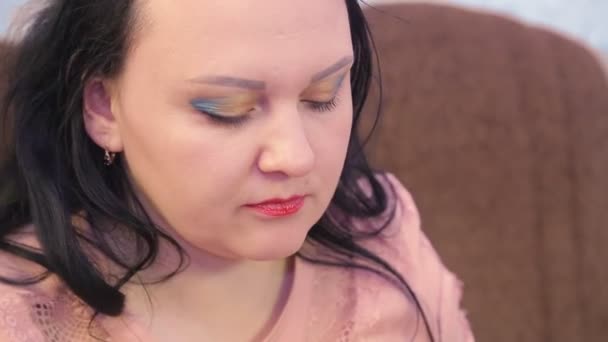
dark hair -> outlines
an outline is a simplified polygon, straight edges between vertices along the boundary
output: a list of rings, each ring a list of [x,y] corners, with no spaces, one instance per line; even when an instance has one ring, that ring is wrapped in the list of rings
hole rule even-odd
[[[186,263],[187,256],[178,243],[153,223],[137,200],[127,180],[123,163],[119,157],[110,169],[102,164],[104,151],[90,139],[84,128],[82,109],[84,82],[94,76],[111,77],[120,73],[126,55],[137,33],[141,19],[133,0],[55,0],[39,11],[16,47],[15,57],[10,67],[8,89],[0,113],[3,117],[3,137],[11,137],[2,143],[8,150],[0,169],[0,249],[43,266],[48,272],[28,279],[11,279],[0,276],[0,281],[16,285],[37,283],[52,273],[58,276],[72,292],[97,312],[109,315],[119,315],[123,310],[124,296],[119,289],[139,271],[151,265],[156,260],[160,241],[165,240],[174,246],[181,257],[180,263],[167,278],[180,271]],[[420,304],[404,278],[384,260],[358,243],[362,239],[379,234],[394,217],[395,205],[390,203],[386,191],[366,161],[357,129],[370,86],[375,48],[363,12],[356,0],[346,0],[355,57],[351,78],[354,118],[346,160],[339,183],[328,210],[309,232],[308,241],[327,249],[333,257],[321,258],[301,252],[297,256],[310,262],[333,266],[361,268],[398,281],[413,298],[429,335],[433,336]],[[117,225],[107,226],[101,222],[115,222],[131,237],[139,253],[134,261],[121,255],[105,230],[116,229]],[[126,271],[115,281],[109,281],[83,248],[83,244],[91,247]],[[333,213],[339,213],[347,217],[369,219],[388,213],[388,219],[372,231],[354,231],[347,221],[337,219]],[[35,250],[11,240],[10,235],[26,224],[33,225],[42,250]],[[94,229],[86,235],[75,228],[70,218],[80,214]],[[371,186],[372,194],[367,196],[358,183],[362,178]]]

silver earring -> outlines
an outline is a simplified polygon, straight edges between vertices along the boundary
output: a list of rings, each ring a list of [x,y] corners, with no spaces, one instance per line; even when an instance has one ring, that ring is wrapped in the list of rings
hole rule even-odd
[[[109,152],[108,150],[105,150],[104,161],[105,166],[111,166],[113,163],[115,159],[116,155],[117,154],[113,152]]]

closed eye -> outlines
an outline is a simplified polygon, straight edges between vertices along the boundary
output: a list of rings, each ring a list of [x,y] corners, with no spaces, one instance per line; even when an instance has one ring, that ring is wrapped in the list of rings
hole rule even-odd
[[[224,115],[215,110],[218,107],[209,106],[207,102],[193,101],[190,103],[200,113],[205,115],[214,122],[218,124],[235,127],[243,125],[251,119],[251,114],[256,108],[252,108],[240,115]],[[339,100],[337,95],[328,101],[322,101],[302,100],[303,103],[307,104],[310,109],[316,112],[328,112],[332,111],[337,107]]]
[[[199,100],[191,100],[191,104],[195,110],[202,114],[206,115],[210,119],[216,123],[233,126],[238,126],[244,124],[250,117],[249,113],[255,109],[253,108],[244,106],[240,106],[238,109],[232,106],[228,106],[218,101]],[[230,111],[230,115],[223,114]]]
[[[228,116],[218,115],[214,113],[206,112],[201,112],[201,113],[206,115],[212,120],[216,122],[216,123],[229,125],[234,126],[239,126],[243,124],[250,119],[250,115],[246,114],[247,115],[237,116]]]
[[[325,102],[313,101],[302,101],[308,104],[312,110],[319,112],[327,112],[332,111],[337,107],[338,103],[338,96],[336,96],[330,100]]]

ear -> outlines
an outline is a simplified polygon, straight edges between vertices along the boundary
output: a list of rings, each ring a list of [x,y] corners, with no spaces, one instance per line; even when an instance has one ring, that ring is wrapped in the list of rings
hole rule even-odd
[[[117,97],[110,81],[105,81],[99,78],[95,78],[86,82],[83,92],[83,112],[85,128],[91,139],[100,147],[110,152],[119,152],[123,149],[118,122],[114,110],[116,106]]]

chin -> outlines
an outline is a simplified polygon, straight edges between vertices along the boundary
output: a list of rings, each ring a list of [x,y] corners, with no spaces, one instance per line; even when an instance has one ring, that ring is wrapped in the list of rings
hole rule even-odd
[[[292,256],[298,252],[302,246],[304,241],[300,241],[299,243],[283,243],[280,245],[273,245],[263,249],[257,249],[252,251],[248,251],[246,258],[251,260],[260,261],[267,261],[283,259],[287,258]]]
[[[266,239],[258,239],[254,242],[252,241],[246,246],[241,246],[243,247],[238,254],[242,257],[246,259],[260,261],[266,261],[284,259],[294,255],[300,250],[306,239],[306,233],[301,236],[277,237]]]
[[[305,242],[308,234],[314,223],[318,221],[317,215],[312,215],[308,214],[292,220],[286,220],[282,222],[257,222],[253,224],[248,224],[246,229],[239,235],[237,240],[232,240],[233,243],[231,247],[233,254],[245,259],[261,261],[284,259],[294,255],[301,249]]]

